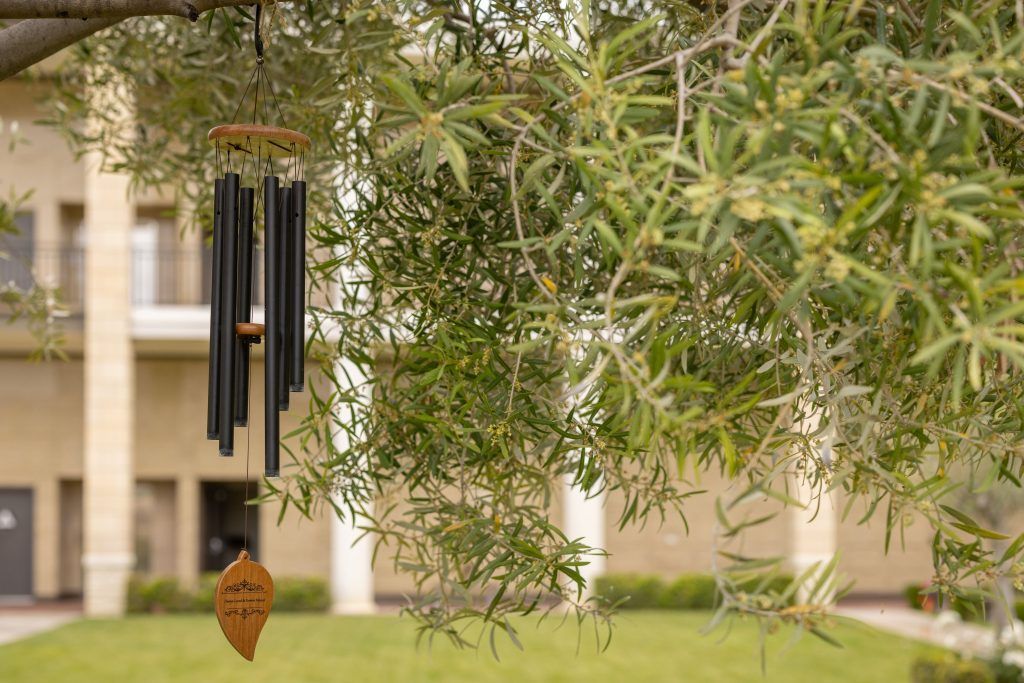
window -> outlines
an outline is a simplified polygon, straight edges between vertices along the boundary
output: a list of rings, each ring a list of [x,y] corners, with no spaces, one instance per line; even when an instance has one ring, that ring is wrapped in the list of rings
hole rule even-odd
[[[132,301],[138,305],[171,304],[178,303],[181,276],[184,264],[177,240],[172,208],[139,208],[132,234]]]
[[[34,283],[33,270],[35,253],[34,246],[34,216],[30,211],[16,214],[14,219],[15,233],[3,233],[0,237],[0,250],[4,255],[0,260],[0,281],[5,285],[12,283],[20,289],[29,289]]]

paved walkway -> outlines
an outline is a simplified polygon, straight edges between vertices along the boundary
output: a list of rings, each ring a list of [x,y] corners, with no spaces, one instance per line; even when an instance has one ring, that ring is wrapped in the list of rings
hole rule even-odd
[[[981,625],[962,622],[955,613],[931,614],[903,607],[885,606],[840,606],[836,611],[837,615],[854,619],[880,630],[888,631],[909,638],[930,643],[971,655],[984,655],[989,653],[994,645],[992,628]]]
[[[51,630],[82,616],[78,611],[27,608],[29,609],[0,609],[0,646],[9,643],[40,633]]]

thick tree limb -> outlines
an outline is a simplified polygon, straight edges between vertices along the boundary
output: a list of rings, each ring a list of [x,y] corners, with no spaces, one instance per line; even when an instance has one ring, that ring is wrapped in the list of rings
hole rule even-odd
[[[195,22],[201,13],[213,9],[223,7],[255,4],[255,0],[0,0],[0,19],[87,19],[110,18],[123,19],[138,16],[180,16]]]
[[[24,19],[0,32],[0,80],[4,80],[55,53],[123,19],[136,16],[180,16],[195,22],[203,12],[214,9],[255,4],[254,0],[0,0],[0,19]]]
[[[36,19],[22,21],[0,31],[0,80],[4,80],[30,66],[102,29],[117,23],[119,19],[112,18],[108,19],[67,20],[61,19]]]
[[[159,15],[180,16],[195,21],[198,17],[198,11],[192,3],[182,0],[84,0],[77,2],[70,0],[3,0],[0,4],[0,18],[9,19],[78,18],[124,18],[143,15]]]

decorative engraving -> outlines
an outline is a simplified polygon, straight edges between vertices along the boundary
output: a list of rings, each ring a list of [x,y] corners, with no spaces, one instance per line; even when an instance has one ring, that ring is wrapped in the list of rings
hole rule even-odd
[[[229,609],[224,612],[224,616],[239,616],[243,619],[247,619],[251,615],[261,615],[265,614],[265,610],[260,608],[244,608],[240,609]]]
[[[265,590],[263,586],[259,584],[254,584],[245,579],[241,581],[227,586],[223,590],[224,593],[261,593]]]

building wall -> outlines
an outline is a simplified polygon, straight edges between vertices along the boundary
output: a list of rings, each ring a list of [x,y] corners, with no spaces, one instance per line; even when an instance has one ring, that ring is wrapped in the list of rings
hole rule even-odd
[[[618,521],[625,506],[625,496],[615,490],[608,496],[608,550],[607,571],[612,572],[651,573],[668,578],[682,573],[711,571],[716,548],[714,539],[716,520],[714,507],[716,496],[729,494],[728,483],[716,474],[706,473],[700,481],[680,484],[683,490],[702,490],[706,491],[687,498],[682,509],[687,523],[677,514],[667,516],[663,522],[657,512],[651,514],[645,526],[635,529],[630,527],[618,532]],[[785,514],[779,514],[776,518],[751,530],[724,547],[720,541],[717,549],[757,557],[786,555],[788,527]],[[730,515],[730,522],[737,523],[745,517],[755,518],[779,511],[778,503],[757,502],[743,506],[742,510]],[[739,494],[738,488],[732,495]]]
[[[794,549],[792,510],[771,499],[755,500],[730,513],[730,521],[737,522],[776,513],[772,520],[748,529],[734,540],[715,545],[715,501],[717,496],[733,497],[740,491],[721,477],[708,473],[698,482],[682,483],[684,489],[705,491],[687,499],[683,508],[689,528],[678,515],[667,515],[663,521],[655,511],[646,522],[619,529],[619,519],[625,505],[625,496],[619,491],[608,492],[605,505],[606,551],[606,572],[652,574],[669,579],[684,573],[706,573],[713,569],[713,554],[721,550],[752,557],[787,557]],[[884,548],[884,520],[879,518],[865,524],[857,524],[863,512],[856,503],[847,519],[838,521],[836,544],[839,554],[838,572],[843,585],[852,580],[854,594],[896,594],[907,584],[928,581],[932,574],[930,551],[931,530],[921,519],[914,520],[901,538],[895,535],[888,554]],[[409,594],[415,589],[408,576],[394,567],[390,546],[384,543],[379,549],[373,582],[379,595]],[[564,523],[560,495],[556,486],[550,515],[553,521]],[[378,509],[384,509],[398,500],[394,492],[378,503]],[[833,504],[837,518],[842,512],[842,506]],[[402,506],[399,501],[395,514],[401,515]],[[784,563],[786,571],[794,569]]]
[[[921,517],[909,517],[906,529],[893,532],[888,553],[885,549],[885,513],[881,505],[871,520],[858,525],[866,510],[861,502],[855,502],[848,517],[839,525],[837,543],[840,553],[840,570],[856,582],[855,591],[863,593],[894,593],[913,583],[927,583],[933,575],[931,559],[931,543],[935,532]]]
[[[31,486],[36,492],[35,586],[38,596],[47,597],[78,590],[73,529],[81,524],[82,365],[79,359],[38,363],[12,356],[0,358],[0,486]],[[201,356],[155,357],[144,355],[136,363],[135,474],[137,481],[157,485],[159,493],[150,530],[166,539],[153,564],[156,573],[176,573],[192,581],[198,574],[199,499],[196,491],[202,481],[244,481],[245,430],[236,431],[236,457],[219,458],[215,444],[205,440],[207,364]],[[668,577],[685,572],[708,571],[712,565],[715,496],[726,489],[722,479],[709,475],[695,486],[709,491],[687,499],[684,508],[690,531],[678,517],[651,517],[645,526],[618,530],[617,523],[625,501],[620,492],[610,492],[607,502],[607,571],[655,573]],[[921,520],[915,520],[901,539],[895,535],[888,556],[884,552],[884,524],[880,518],[860,526],[861,508],[855,505],[847,519],[840,523],[837,542],[841,555],[840,569],[863,592],[894,592],[910,582],[927,580],[931,574],[929,550],[930,530]],[[276,503],[259,507],[262,559],[280,575],[329,576],[329,511],[321,508],[312,521],[291,510],[278,527]],[[727,549],[753,556],[785,555],[789,551],[790,530],[785,513],[744,535]],[[254,362],[251,405],[254,417],[248,434],[252,471],[257,479],[262,471],[262,362]],[[379,594],[403,594],[415,589],[408,576],[395,570],[386,545],[378,556],[374,581]],[[308,396],[292,395],[292,412],[282,415],[282,434],[297,428]],[[756,516],[778,510],[774,501],[748,506],[746,514]],[[556,505],[551,517],[561,518]]]
[[[56,247],[68,237],[61,232],[69,216],[80,215],[85,198],[85,166],[74,155],[57,129],[40,123],[48,114],[40,103],[50,87],[46,82],[0,81],[0,194],[4,197],[28,195],[22,207],[34,215],[36,241],[46,247]],[[136,200],[142,207],[166,207],[174,204],[173,194],[169,191],[147,190]],[[152,213],[153,208],[144,208],[143,212]]]
[[[45,94],[46,84],[7,80],[0,83],[0,150],[0,196],[21,196],[31,191],[24,207],[36,216],[36,240],[53,246],[59,241],[60,209],[61,204],[82,204],[84,200],[84,166],[76,160],[57,130],[36,123],[44,114],[37,101]]]
[[[34,585],[37,596],[47,598],[81,590],[78,560],[81,551],[82,409],[82,364],[80,359],[39,363],[8,356],[0,359],[0,487],[31,487],[35,493]],[[150,489],[145,496],[145,509],[136,508],[150,534],[152,573],[178,574],[191,581],[198,576],[200,507],[197,489],[202,481],[245,481],[244,430],[236,431],[236,457],[219,458],[215,443],[205,440],[206,384],[207,366],[204,358],[140,358],[136,365],[136,420],[134,458],[136,481]],[[277,526],[278,508],[272,504],[254,509],[260,519],[262,561],[273,567],[278,576],[328,576],[329,526],[323,515],[311,520],[291,510]],[[255,418],[250,432],[252,481],[262,478],[262,383],[254,381],[252,400]],[[282,434],[296,428],[307,396],[293,393],[294,412],[282,415]],[[253,379],[262,377],[262,362],[253,363]]]
[[[216,443],[205,439],[207,382],[208,369],[206,358],[144,358],[137,361],[136,470],[138,478],[174,479],[182,486],[195,486],[201,481],[244,481],[246,442],[249,446],[251,481],[260,481],[263,469],[263,364],[257,360],[251,364],[250,428],[235,430],[235,457],[227,458],[218,456]],[[275,505],[259,506],[262,562],[274,567],[277,575],[327,575],[329,527],[325,518],[309,520],[293,510],[286,515],[280,526],[276,525],[278,512]],[[287,434],[299,426],[302,410],[308,400],[307,394],[291,394],[292,410],[281,415],[281,434]],[[183,511],[180,524],[196,525],[199,521],[191,517],[199,511]]]
[[[687,499],[684,509],[689,529],[676,516],[661,523],[656,516],[643,529],[618,531],[615,524],[623,507],[623,495],[614,492],[609,498],[608,571],[658,574],[667,578],[686,572],[707,572],[712,568],[713,538],[715,519],[714,502],[717,495],[730,495],[725,481],[709,475],[695,487],[706,492]],[[839,556],[838,571],[843,578],[842,584],[853,580],[853,592],[864,594],[894,594],[908,584],[927,582],[933,574],[930,547],[933,532],[923,519],[912,519],[904,532],[893,535],[889,551],[885,552],[885,525],[883,516],[877,516],[862,525],[863,505],[856,502],[847,518],[838,520],[836,544]],[[746,517],[753,519],[767,514],[778,513],[771,521],[748,529],[733,543],[722,549],[752,557],[770,557],[785,556],[793,552],[792,510],[784,510],[777,501],[766,499],[744,507]],[[845,500],[832,503],[838,518]]]
[[[26,360],[0,358],[0,486],[33,488],[34,494],[34,513],[33,583],[36,594],[45,597],[54,597],[59,593],[60,480],[81,478],[82,428],[82,369],[80,360],[61,363],[32,363]]]

